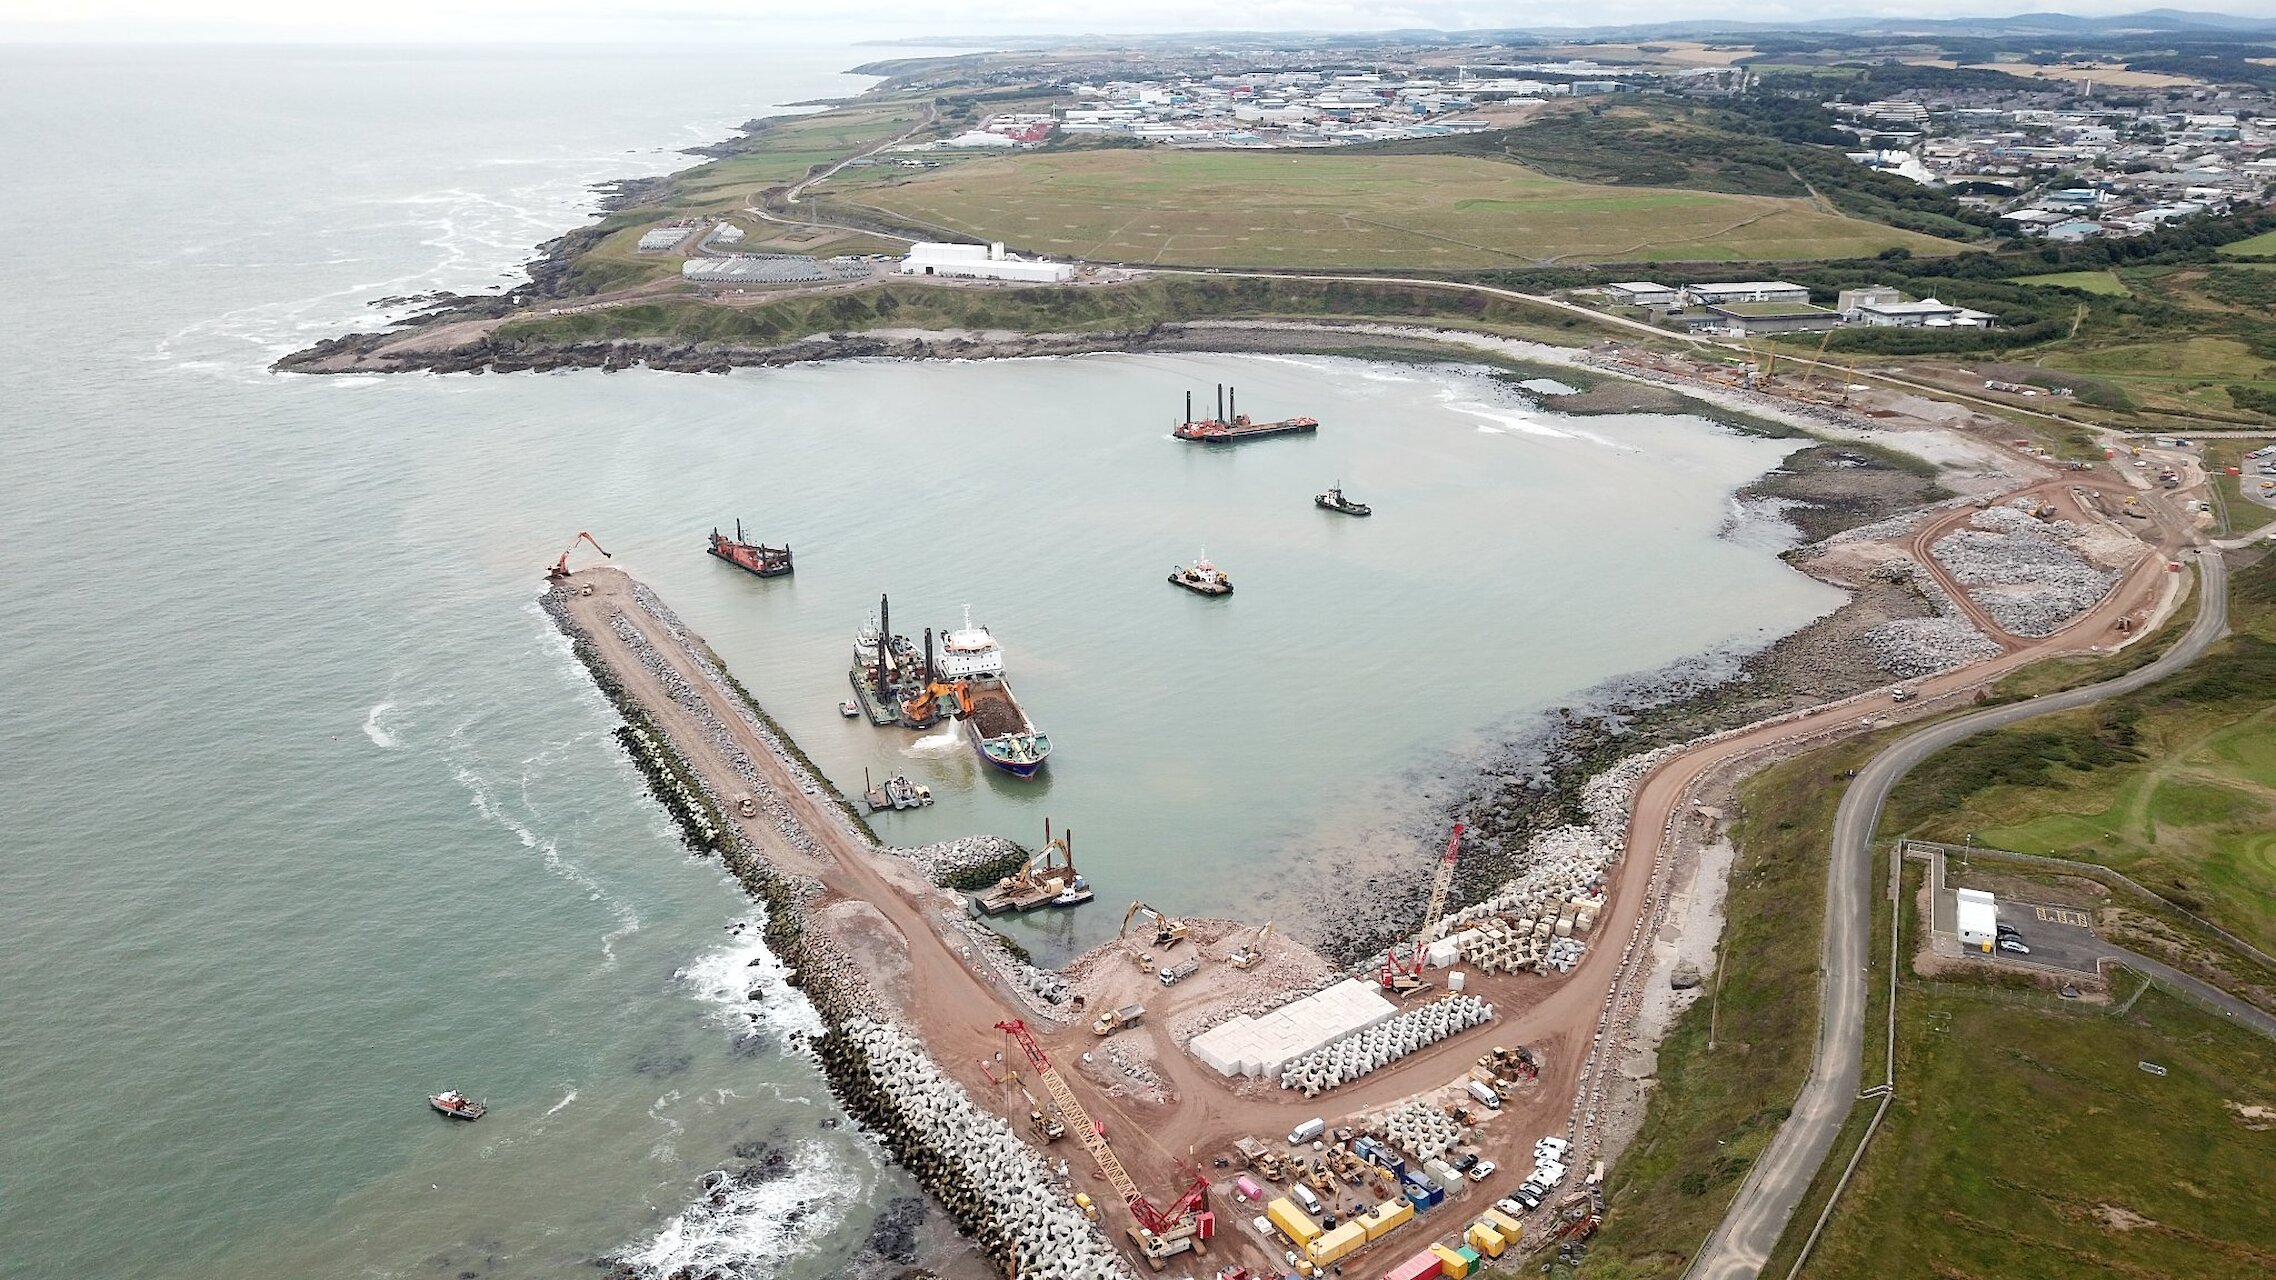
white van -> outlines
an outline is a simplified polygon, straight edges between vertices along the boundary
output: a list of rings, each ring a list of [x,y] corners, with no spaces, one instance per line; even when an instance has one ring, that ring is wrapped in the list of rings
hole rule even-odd
[[[1301,1146],[1321,1137],[1324,1133],[1326,1128],[1323,1118],[1313,1118],[1302,1123],[1290,1132],[1287,1139],[1289,1146]]]
[[[1322,1214],[1325,1207],[1319,1197],[1307,1186],[1297,1183],[1291,1187],[1291,1195],[1307,1213],[1316,1217]]]
[[[1475,1100],[1490,1110],[1498,1110],[1502,1104],[1499,1096],[1488,1086],[1478,1080],[1472,1080],[1467,1083],[1467,1091]]]

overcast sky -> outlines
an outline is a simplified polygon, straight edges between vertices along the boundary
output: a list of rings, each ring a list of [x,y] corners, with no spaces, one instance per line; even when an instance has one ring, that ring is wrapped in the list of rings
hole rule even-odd
[[[379,0],[375,3],[312,3],[308,0],[0,0],[0,39],[102,39],[117,40],[391,38],[438,41],[721,39],[834,41],[950,35],[1173,32],[1199,30],[1343,30],[1576,26],[1694,19],[1782,21],[1862,13],[1930,17],[1992,15],[2031,10],[2110,15],[2158,7],[2160,0],[2048,0],[2042,3],[1978,0],[1829,0],[1607,0],[1549,5],[1476,3],[1472,0],[1248,0],[1233,6],[1218,0],[833,0],[802,3],[765,0]],[[2166,0],[2177,8],[2276,17],[2276,0]]]

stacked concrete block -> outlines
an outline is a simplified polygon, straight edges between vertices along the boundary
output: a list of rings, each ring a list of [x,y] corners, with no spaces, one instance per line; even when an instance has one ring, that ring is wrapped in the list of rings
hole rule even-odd
[[[1406,1104],[1385,1118],[1383,1129],[1389,1142],[1419,1163],[1441,1157],[1459,1145],[1459,1127],[1450,1117],[1421,1101]]]
[[[1282,1005],[1261,1016],[1244,1015],[1220,1024],[1189,1041],[1188,1049],[1207,1066],[1225,1076],[1278,1077],[1292,1061],[1392,1019],[1399,1011],[1374,984],[1351,978]]]
[[[1493,1006],[1472,996],[1454,995],[1415,1008],[1288,1062],[1277,1076],[1283,1088],[1302,1090],[1307,1098],[1366,1075],[1413,1052],[1492,1019]]]

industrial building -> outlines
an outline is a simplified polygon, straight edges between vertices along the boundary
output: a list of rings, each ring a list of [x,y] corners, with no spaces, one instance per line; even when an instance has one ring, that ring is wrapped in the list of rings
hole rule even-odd
[[[1995,897],[1991,892],[1959,888],[1956,892],[1957,902],[1957,928],[1962,947],[1973,947],[1989,952],[1996,943],[1997,914]]]
[[[1067,264],[1025,258],[1007,252],[1002,242],[980,245],[929,242],[916,242],[911,247],[899,269],[901,274],[999,280],[1027,283],[1064,283],[1073,277],[1073,268]]]
[[[1875,299],[1858,302],[1850,317],[1854,322],[1871,327],[1948,327],[1991,328],[1997,319],[1991,314],[1943,303],[1932,297],[1916,301]]]
[[[1675,304],[1677,297],[1676,289],[1647,280],[1615,283],[1604,286],[1603,292],[1615,303],[1650,308],[1665,308]]]
[[[1817,332],[1837,328],[1843,322],[1840,313],[1804,303],[1760,301],[1710,305],[1704,309],[1726,329],[1744,336],[1754,336],[1801,332]]]
[[[1806,287],[1782,281],[1752,281],[1746,282],[1686,285],[1681,294],[1688,303],[1704,306],[1724,304],[1773,302],[1809,303],[1809,292]]]
[[[681,221],[658,226],[643,233],[637,241],[637,251],[652,253],[672,250],[686,240],[705,224]]]

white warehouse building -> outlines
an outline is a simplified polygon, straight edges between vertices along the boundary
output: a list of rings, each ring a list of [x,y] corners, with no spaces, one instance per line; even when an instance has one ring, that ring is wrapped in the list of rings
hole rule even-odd
[[[899,269],[901,274],[1004,280],[1029,283],[1064,283],[1073,277],[1073,268],[1067,264],[1024,258],[1007,252],[1002,243],[980,245],[928,242],[917,242],[912,245]]]

